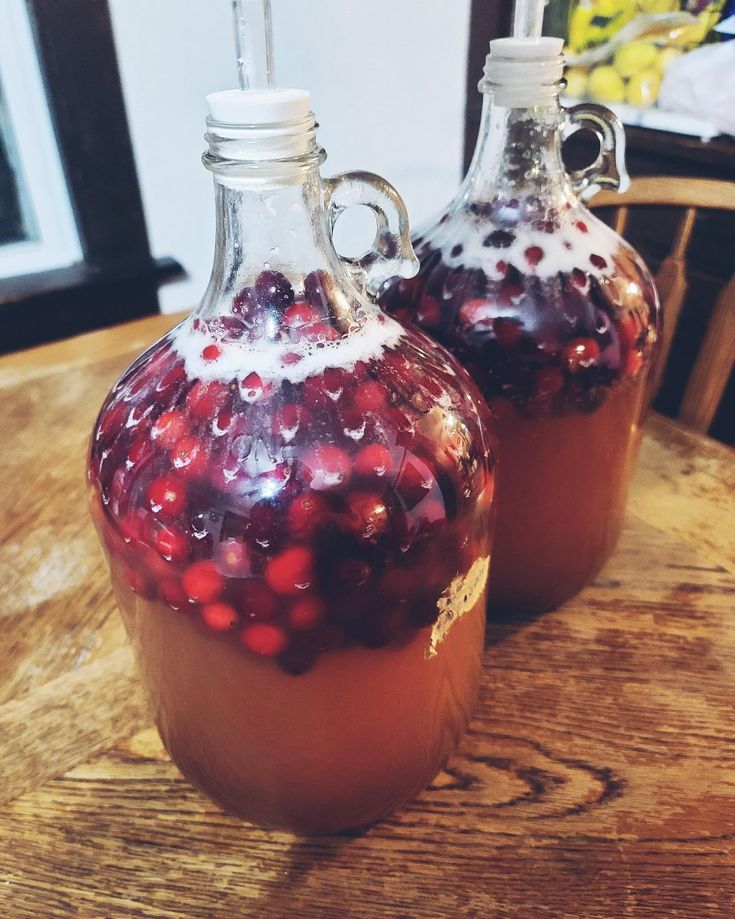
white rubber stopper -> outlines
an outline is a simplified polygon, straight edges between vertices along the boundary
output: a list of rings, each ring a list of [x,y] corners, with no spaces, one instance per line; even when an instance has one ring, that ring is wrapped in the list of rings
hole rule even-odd
[[[506,37],[489,41],[491,57],[497,59],[520,61],[541,61],[557,58],[562,52],[564,43],[563,39],[554,37],[541,37],[537,39]]]
[[[299,89],[249,90],[232,89],[211,93],[206,97],[212,119],[223,124],[232,125],[252,125],[263,126],[298,121],[308,117],[311,106],[311,95],[308,91]]]

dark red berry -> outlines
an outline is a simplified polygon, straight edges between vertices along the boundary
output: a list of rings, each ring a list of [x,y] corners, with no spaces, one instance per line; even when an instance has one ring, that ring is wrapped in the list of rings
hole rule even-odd
[[[293,289],[287,278],[280,272],[273,270],[265,270],[259,275],[255,284],[255,293],[257,301],[262,307],[286,308],[295,302]]]
[[[265,571],[265,577],[268,584],[276,593],[286,595],[295,595],[311,586],[313,578],[313,556],[310,550],[301,546],[294,546],[284,550],[269,562]]]
[[[194,384],[187,395],[186,406],[190,414],[199,419],[211,419],[216,411],[226,403],[230,395],[230,391],[227,385],[220,381],[200,382]]]
[[[371,444],[361,449],[356,455],[353,462],[353,470],[356,475],[381,477],[390,475],[392,464],[391,452],[384,446],[379,444]]]
[[[219,599],[225,586],[225,581],[212,560],[204,560],[191,564],[183,575],[183,587],[190,599],[200,603],[213,603]]]
[[[459,320],[462,325],[479,330],[490,328],[496,312],[496,307],[491,303],[484,299],[472,299],[465,302],[459,310]]]
[[[580,220],[576,222],[576,226],[582,233],[586,234],[589,232],[586,223]]]
[[[252,287],[245,287],[233,298],[232,309],[233,314],[238,315],[246,316],[250,310],[256,303],[255,293]]]
[[[327,490],[339,487],[347,482],[350,476],[351,464],[349,456],[342,449],[330,444],[319,444],[304,453],[302,460],[304,467],[311,476],[310,483],[312,490]]]
[[[242,582],[238,594],[238,605],[243,615],[246,619],[259,621],[272,619],[276,614],[279,604],[279,599],[264,580],[260,579],[250,578]]]
[[[164,448],[169,449],[187,432],[188,427],[186,418],[183,412],[179,409],[172,409],[163,413],[154,424],[151,432],[152,438],[162,445]]]
[[[587,284],[587,275],[582,271],[580,269],[574,268],[572,272],[572,281],[575,285],[581,289],[585,288]]]
[[[171,452],[171,459],[174,467],[183,477],[190,478],[201,476],[206,470],[208,465],[207,456],[204,443],[199,438],[192,436],[185,436],[176,442]]]
[[[256,373],[252,372],[241,381],[240,386],[240,394],[245,401],[251,404],[256,402],[262,398],[266,391],[266,389],[260,376]]]
[[[548,398],[558,393],[564,387],[564,375],[558,368],[548,367],[540,368],[536,373],[535,384],[535,396],[542,398]]]
[[[216,360],[220,356],[221,352],[219,346],[215,344],[211,344],[202,349],[202,358],[206,361],[211,361]]]
[[[305,597],[298,600],[292,605],[288,615],[290,625],[294,630],[301,631],[305,631],[313,629],[321,623],[324,617],[325,611],[325,605],[320,599],[313,597]]]
[[[307,492],[293,499],[287,511],[287,519],[290,530],[295,535],[301,537],[309,536],[328,521],[330,513],[330,507],[326,498],[320,492]]]
[[[493,323],[493,328],[496,340],[503,346],[507,348],[512,348],[516,346],[521,338],[523,333],[520,320],[506,317],[497,317]]]
[[[544,253],[541,247],[537,246],[531,246],[526,249],[524,255],[529,265],[536,267],[544,257]]]
[[[484,247],[501,248],[508,248],[512,245],[516,238],[514,234],[510,232],[502,230],[495,230],[487,236],[483,242]]]
[[[276,657],[284,651],[288,642],[285,632],[279,627],[270,623],[254,623],[245,627],[241,633],[241,641],[253,653],[266,657]]]
[[[239,617],[236,611],[230,604],[221,603],[213,603],[203,606],[201,613],[203,619],[209,628],[215,631],[225,631],[233,629],[239,623]]]
[[[161,596],[168,606],[175,610],[182,610],[188,605],[189,601],[179,579],[175,577],[169,577],[162,581],[160,589]]]
[[[425,294],[422,298],[416,310],[416,318],[418,323],[425,327],[434,328],[438,327],[441,321],[442,311],[439,301],[435,298]]]
[[[304,280],[304,294],[309,303],[317,308],[323,307],[329,303],[330,299],[330,292],[332,285],[331,279],[327,273],[321,269],[317,269],[306,276]]]
[[[592,254],[590,257],[590,261],[593,266],[599,269],[603,269],[607,267],[607,261],[602,257],[596,254]]]
[[[189,545],[185,533],[172,525],[161,525],[154,533],[153,542],[156,549],[163,558],[178,564],[186,561],[189,556]]]
[[[353,398],[353,404],[360,412],[375,412],[380,410],[385,405],[387,394],[385,387],[375,380],[367,380],[356,388]]]
[[[311,305],[304,301],[297,301],[287,309],[284,315],[284,321],[290,328],[299,329],[320,322],[323,317],[321,313]]]
[[[151,508],[155,513],[170,517],[178,515],[184,508],[186,504],[187,495],[185,483],[174,475],[163,475],[153,480],[148,487],[148,498]]]

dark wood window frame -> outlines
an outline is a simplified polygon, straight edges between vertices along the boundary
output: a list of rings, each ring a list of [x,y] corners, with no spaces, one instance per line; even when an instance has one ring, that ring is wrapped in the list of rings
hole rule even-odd
[[[26,0],[55,134],[83,254],[83,261],[68,267],[0,280],[0,354],[158,312],[158,287],[165,281],[184,275],[183,267],[171,257],[155,259],[151,255],[124,103],[107,0]]]

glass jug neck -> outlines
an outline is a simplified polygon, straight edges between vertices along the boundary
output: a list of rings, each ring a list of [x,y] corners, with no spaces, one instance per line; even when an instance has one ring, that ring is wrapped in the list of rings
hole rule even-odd
[[[568,198],[573,192],[562,158],[562,128],[565,118],[559,99],[558,91],[555,86],[544,101],[528,106],[504,104],[511,101],[503,97],[499,100],[492,91],[485,91],[481,124],[476,147],[462,192],[468,201],[487,202],[499,196],[519,197],[533,195]]]

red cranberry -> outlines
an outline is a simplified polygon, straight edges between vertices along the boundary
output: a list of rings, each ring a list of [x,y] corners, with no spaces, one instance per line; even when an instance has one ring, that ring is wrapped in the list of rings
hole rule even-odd
[[[587,286],[587,275],[582,271],[580,269],[574,268],[572,272],[572,281],[578,288],[583,289]]]
[[[499,260],[496,264],[496,269],[501,275],[505,275],[507,271],[508,267],[508,263],[504,260]]]
[[[285,322],[290,328],[299,329],[319,322],[322,318],[322,314],[307,302],[303,301],[297,301],[287,309],[284,315]]]
[[[245,627],[241,633],[241,641],[253,653],[266,657],[276,657],[284,651],[288,643],[286,635],[280,627],[270,623],[254,623]]]
[[[170,525],[162,525],[156,529],[153,539],[153,542],[156,549],[163,558],[178,564],[186,561],[189,556],[189,545],[185,534],[179,529]]]
[[[495,337],[499,344],[507,348],[512,348],[517,345],[523,334],[520,320],[504,317],[499,317],[494,320],[493,327]]]
[[[297,353],[293,352],[287,352],[282,355],[281,360],[281,364],[284,366],[292,366],[302,361],[303,356]]]
[[[526,249],[524,254],[528,264],[534,267],[538,265],[545,255],[541,247],[537,246],[531,246]]]
[[[190,564],[183,576],[183,586],[189,598],[200,603],[213,603],[218,600],[225,586],[224,578],[217,569],[213,561],[204,560]]]
[[[321,623],[324,617],[325,611],[325,606],[323,602],[317,598],[313,597],[306,597],[296,601],[291,608],[288,615],[290,624],[293,629],[299,631],[305,631],[313,629]]]
[[[306,298],[311,305],[318,308],[328,304],[330,299],[329,292],[332,286],[331,278],[323,269],[318,269],[308,274],[304,279],[304,293]]]
[[[381,384],[374,380],[368,380],[356,388],[353,398],[353,404],[360,412],[377,412],[384,406],[387,394],[385,388]]]
[[[250,404],[257,402],[267,391],[268,387],[264,386],[262,379],[256,372],[251,372],[240,384],[240,393],[244,401]]]
[[[313,556],[310,550],[301,546],[294,546],[284,550],[270,561],[266,568],[265,577],[268,584],[277,594],[295,595],[310,587],[313,579]]]
[[[535,395],[540,398],[548,398],[560,392],[564,385],[564,375],[559,369],[551,367],[545,367],[540,369],[536,372],[535,383]]]
[[[590,261],[593,266],[599,269],[603,269],[607,267],[607,261],[603,257],[593,253],[590,257]]]
[[[498,293],[498,302],[504,306],[510,306],[515,304],[524,294],[524,285],[520,282],[507,281],[503,285]]]
[[[391,453],[385,446],[378,444],[371,444],[361,449],[356,455],[353,464],[353,469],[356,475],[381,477],[390,475],[392,467],[392,458]]]
[[[586,223],[580,220],[575,222],[575,226],[583,233],[586,234],[589,232]]]
[[[255,293],[251,287],[245,287],[235,296],[231,307],[233,314],[245,316],[255,304]]]
[[[171,517],[177,516],[185,507],[187,498],[186,486],[182,480],[173,475],[162,475],[152,481],[148,488],[148,500],[153,511]]]
[[[346,380],[346,375],[344,371],[338,368],[326,368],[322,375],[322,386],[324,391],[332,401],[337,401],[343,392]]]
[[[273,270],[265,270],[259,275],[255,284],[255,293],[257,301],[262,307],[287,307],[294,303],[294,294],[293,289],[287,278],[280,272]]]
[[[140,437],[130,445],[127,454],[127,464],[131,466],[142,462],[151,456],[153,451],[149,440],[144,437]]]
[[[203,619],[209,628],[215,631],[225,631],[233,629],[239,623],[239,617],[236,611],[231,605],[219,602],[220,603],[213,603],[203,606],[201,613]]]
[[[183,412],[179,409],[171,409],[163,413],[154,424],[152,430],[152,435],[153,439],[160,443],[164,448],[169,449],[187,432],[187,421]]]
[[[230,577],[244,577],[250,573],[250,562],[247,548],[243,542],[233,538],[222,540],[215,549],[215,556],[218,570]]]
[[[493,304],[484,299],[472,299],[465,302],[460,309],[459,314],[460,324],[477,329],[489,329],[492,323],[496,310]]]
[[[599,346],[594,340],[587,338],[578,338],[569,341],[564,348],[564,357],[567,369],[573,373],[577,371],[581,368],[586,368],[590,366],[598,359],[600,352]]]
[[[221,351],[218,345],[214,344],[210,344],[205,347],[202,351],[202,358],[206,361],[213,361],[220,357]]]
[[[168,606],[177,611],[185,608],[188,604],[188,598],[183,588],[179,579],[175,577],[168,577],[161,584],[160,590],[161,596]]]
[[[389,520],[388,510],[379,495],[363,492],[354,492],[348,498],[348,503],[353,519],[353,523],[356,534],[362,539],[371,540],[384,533],[388,526]]]
[[[192,436],[186,436],[177,441],[171,452],[171,458],[174,468],[182,475],[188,478],[201,476],[207,470],[207,456],[204,443],[199,438]]]
[[[335,446],[328,444],[319,444],[304,453],[302,460],[304,466],[311,474],[311,488],[315,490],[327,490],[338,487],[346,483],[349,478],[351,465],[349,456],[342,450]]]
[[[217,409],[221,408],[226,402],[230,394],[229,386],[220,381],[200,382],[194,384],[187,395],[186,406],[190,414],[198,419],[204,420],[213,417]]]
[[[440,325],[442,312],[440,303],[435,298],[428,295],[424,295],[419,304],[416,313],[417,321],[423,326],[431,328],[435,328]]]
[[[487,236],[483,242],[484,247],[501,248],[508,248],[512,245],[516,238],[514,234],[510,232],[502,230],[495,230]]]
[[[304,333],[305,337],[311,341],[337,341],[341,336],[339,331],[332,326],[324,322],[320,322],[306,329]]]
[[[156,591],[155,584],[146,574],[135,568],[127,567],[124,572],[124,579],[133,592],[142,598],[151,600],[156,598]]]
[[[98,428],[96,434],[96,439],[105,443],[112,437],[116,437],[124,425],[126,417],[128,413],[128,405],[124,402],[120,401],[113,406],[109,406],[102,412]]]
[[[292,403],[288,403],[280,407],[275,413],[272,426],[273,433],[279,435],[287,442],[290,442],[293,438],[300,425],[302,410],[298,404]]]
[[[242,582],[238,594],[238,605],[245,618],[259,621],[272,619],[278,611],[279,599],[263,579],[250,578]]]
[[[287,513],[287,519],[290,530],[295,535],[301,537],[309,536],[328,521],[330,513],[330,508],[327,500],[320,492],[307,492],[296,497],[289,506]]]
[[[171,397],[177,389],[179,385],[186,379],[186,374],[182,363],[178,363],[165,373],[156,385],[156,391],[159,395],[161,401],[165,401]]]

